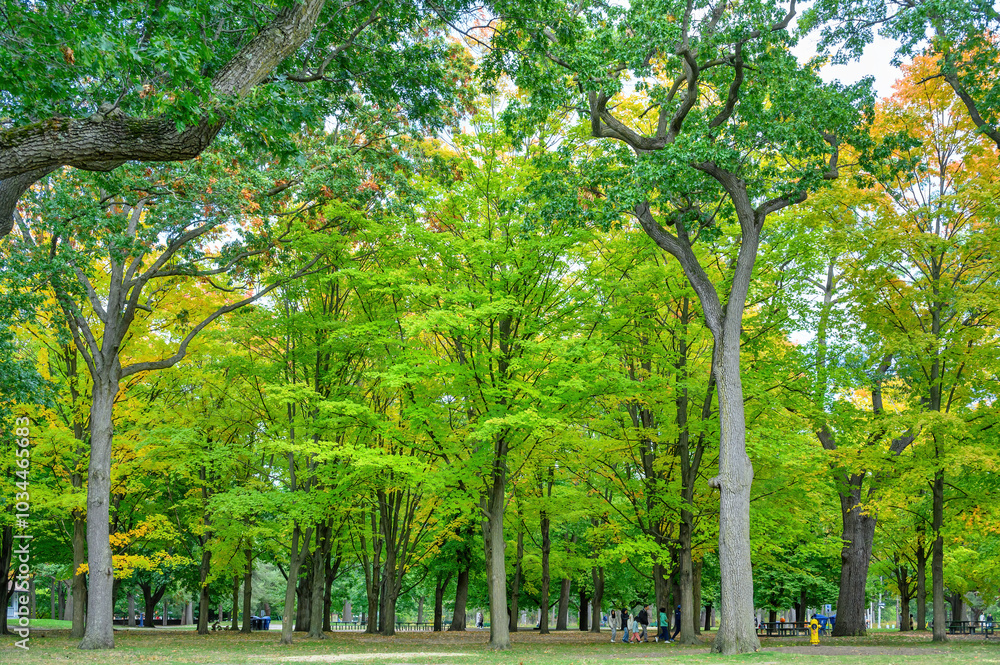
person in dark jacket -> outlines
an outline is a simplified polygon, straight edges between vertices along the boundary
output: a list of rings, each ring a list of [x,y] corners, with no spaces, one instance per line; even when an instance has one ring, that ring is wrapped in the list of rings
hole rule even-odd
[[[641,633],[640,641],[648,642],[649,606],[647,605],[642,608],[636,617],[640,627]]]
[[[630,617],[628,609],[623,609],[621,612],[621,618],[623,630],[623,634],[622,643],[629,643],[629,627]]]
[[[676,640],[679,633],[681,629],[681,606],[677,605],[674,618],[675,624],[675,629],[671,639]]]

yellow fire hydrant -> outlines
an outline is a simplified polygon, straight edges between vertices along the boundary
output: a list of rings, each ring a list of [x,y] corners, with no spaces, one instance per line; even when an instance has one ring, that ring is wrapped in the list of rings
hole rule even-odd
[[[818,646],[820,644],[819,637],[819,621],[815,618],[813,618],[810,623],[810,645]]]

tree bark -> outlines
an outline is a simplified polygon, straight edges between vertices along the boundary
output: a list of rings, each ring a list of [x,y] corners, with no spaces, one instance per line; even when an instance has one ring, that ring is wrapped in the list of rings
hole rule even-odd
[[[135,612],[135,599],[133,590],[129,590],[127,597],[128,607],[128,618],[127,625],[130,627],[136,627]]]
[[[316,543],[312,561],[312,585],[310,611],[310,626],[307,637],[319,639],[326,639],[327,637],[323,631],[324,625],[323,614],[326,600],[325,596],[326,584],[325,575],[331,546],[332,526],[322,522],[315,527]]]
[[[511,648],[508,624],[504,619],[507,610],[504,528],[504,514],[506,491],[506,467],[507,443],[503,435],[499,435],[495,442],[489,489],[487,496],[483,498],[481,507],[485,518],[482,523],[490,610],[490,637],[489,648],[495,650],[506,650]]]
[[[699,560],[693,564],[693,610],[692,617],[694,625],[694,631],[696,635],[701,635],[701,627],[702,593],[702,572],[703,560]],[[699,638],[696,643],[701,643]]]
[[[464,632],[466,628],[467,602],[470,571],[466,568],[459,572],[457,580],[456,591],[456,596],[454,605],[453,618],[448,630],[458,632]]]
[[[557,630],[568,630],[568,619],[569,603],[571,588],[571,578],[562,578],[560,585],[560,593],[557,617]]]
[[[166,590],[165,584],[159,586],[154,593],[152,589],[152,585],[148,583],[140,583],[139,585],[143,593],[144,607],[145,617],[143,623],[144,627],[152,628],[155,627],[154,619],[156,607]]]
[[[595,633],[601,633],[602,602],[605,580],[603,567],[594,566],[591,570],[594,587],[594,592],[591,601],[592,608],[591,615],[592,618],[590,632]],[[653,617],[650,617],[651,622]]]
[[[118,375],[121,368],[116,353],[105,370],[93,378],[92,399],[90,413],[90,438],[91,444],[87,493],[87,535],[89,591],[87,595],[87,621],[84,635],[79,646],[83,649],[110,649],[114,647],[113,623],[113,563],[109,544],[110,528],[110,478],[113,435],[113,406],[119,387]],[[115,331],[105,329],[105,335],[114,336]],[[78,598],[77,602],[82,604],[84,598]],[[110,344],[110,340],[105,338],[104,343]]]
[[[539,634],[549,634],[549,611],[550,607],[549,600],[550,575],[549,560],[551,547],[550,532],[550,522],[546,511],[543,507],[540,516],[541,546],[541,568],[540,613]]]
[[[932,641],[939,642],[947,641],[946,629],[943,569],[943,536],[941,532],[943,524],[944,470],[939,468],[935,472],[933,484],[933,508],[932,527],[934,538],[932,549],[932,587],[934,616]]]
[[[230,630],[235,631],[239,630],[239,596],[240,582],[239,577],[234,576],[232,590],[232,613]]]
[[[301,564],[305,557],[308,550],[308,544],[312,534],[312,528],[307,528],[303,533],[297,522],[293,527],[288,577],[286,584],[284,614],[282,618],[281,644],[292,644],[293,622],[295,614],[296,586]],[[299,545],[300,539],[304,542],[300,549]]]
[[[579,618],[578,627],[580,631],[586,632],[588,629],[588,595],[585,588],[581,584],[579,591]]]
[[[509,631],[512,633],[518,631],[519,600],[522,578],[522,561],[524,554],[524,534],[523,529],[519,526],[517,534],[517,552],[510,604]]]
[[[917,598],[916,596],[917,612],[917,630],[922,631],[926,631],[926,575],[927,553],[924,546],[924,534],[922,528],[918,534],[918,545],[916,553]]]
[[[0,613],[0,635],[7,635],[11,634],[8,627],[7,610],[11,595],[8,585],[8,577],[13,557],[14,543],[13,526],[8,524],[0,528],[0,572],[0,605],[3,609]]]
[[[87,592],[86,574],[77,572],[86,561],[86,517],[82,510],[73,510],[73,571],[72,584],[74,598],[80,600],[74,604],[73,611],[71,637],[81,639],[85,633],[85,616]],[[73,474],[73,485],[78,488],[82,486],[82,474]]]
[[[433,632],[441,632],[443,627],[443,598],[451,579],[452,574],[439,573],[437,577],[435,588],[434,623]]]
[[[252,574],[253,570],[252,559],[252,550],[246,547],[244,554],[246,561],[246,566],[243,579],[243,619],[241,632],[248,634],[252,632]]]
[[[862,636],[866,634],[867,626],[864,612],[866,603],[865,591],[877,520],[875,516],[861,502],[862,483],[865,479],[865,474],[852,474],[846,478],[849,488],[840,493],[843,530],[841,557],[842,564],[837,609],[837,619],[832,635],[837,636]]]

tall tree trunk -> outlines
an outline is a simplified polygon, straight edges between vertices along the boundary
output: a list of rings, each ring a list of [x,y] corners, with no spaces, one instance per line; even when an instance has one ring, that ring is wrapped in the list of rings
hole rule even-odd
[[[524,538],[523,525],[519,525],[517,535],[517,555],[510,603],[509,632],[517,632],[518,628],[519,600],[522,579],[522,561],[524,554]]]
[[[424,623],[424,609],[426,598],[426,596],[422,595],[418,597],[417,625]]]
[[[695,634],[701,635],[701,627],[702,593],[702,574],[703,560],[699,560],[693,564],[693,600],[692,604],[693,608],[692,616]],[[701,643],[699,638],[696,643]]]
[[[239,598],[240,582],[239,577],[234,576],[233,580],[232,595],[232,608],[231,625],[230,630],[237,631],[239,628]]]
[[[323,628],[324,632],[332,632],[331,620],[332,608],[332,585],[338,574],[342,559],[342,550],[339,541],[337,547],[337,555],[333,556],[332,551],[333,547],[331,543],[327,557],[327,561],[325,573],[324,607]],[[330,536],[333,537],[332,530],[332,526]]]
[[[691,548],[691,544],[693,516],[689,510],[681,509],[680,535],[679,568],[678,582],[680,591],[681,623],[678,643],[691,645],[700,643],[695,634],[695,626],[697,622],[694,618],[695,609],[693,587],[693,566]]]
[[[154,619],[156,611],[156,607],[165,592],[166,588],[166,584],[159,586],[154,593],[151,585],[140,583],[140,587],[143,593],[144,607],[145,616],[143,621],[144,627],[152,628],[156,626]]]
[[[469,583],[469,576],[470,572],[467,568],[460,571],[458,575],[456,589],[456,597],[454,605],[453,618],[448,631],[464,632],[466,628],[467,602]]]
[[[877,520],[874,514],[861,503],[862,484],[865,478],[864,474],[852,474],[845,477],[850,488],[840,493],[843,528],[841,558],[842,564],[837,609],[837,618],[832,635],[837,636],[864,636],[867,628],[865,613],[866,601],[865,591]]]
[[[85,547],[86,543],[86,518],[82,510],[73,510],[73,536],[72,540],[73,554],[73,571],[72,584],[74,598],[78,599],[73,608],[71,638],[82,638],[85,633],[84,617],[86,608],[87,588],[87,574],[78,572],[80,568],[86,561]],[[79,473],[73,475],[73,485],[79,487],[82,483],[82,478]]]
[[[326,582],[325,578],[330,549],[331,526],[322,522],[315,527],[316,545],[313,553],[312,568],[312,581],[310,611],[310,626],[307,637],[319,639],[326,639],[327,637],[323,631],[324,623],[323,614],[325,606],[325,598]]]
[[[932,584],[934,619],[932,640],[936,642],[942,642],[947,640],[946,634],[947,624],[945,619],[943,565],[943,536],[941,531],[943,522],[944,470],[940,468],[935,471],[933,486],[933,508],[932,527],[934,538],[932,553]]]
[[[313,564],[315,553],[307,553],[302,562],[302,568],[306,573],[299,578],[296,588],[296,600],[297,606],[295,622],[295,632],[306,632],[310,630],[313,570]]]
[[[434,622],[433,632],[441,632],[443,627],[443,598],[451,579],[452,573],[445,574],[439,573],[436,580],[435,589]]]
[[[496,650],[505,650],[511,647],[508,622],[504,620],[507,609],[504,529],[504,513],[506,493],[506,465],[507,447],[505,438],[501,433],[494,444],[493,466],[491,470],[488,496],[482,500],[485,517],[482,524],[490,609],[490,637],[489,648]],[[505,325],[509,330],[510,324],[508,319]]]
[[[87,621],[84,635],[79,646],[83,649],[112,649],[114,645],[113,624],[113,566],[109,539],[110,533],[110,478],[113,435],[113,408],[119,385],[117,377],[94,376],[90,417],[90,438],[91,444],[87,492],[87,538],[89,589],[87,596]],[[116,376],[120,365],[116,357],[110,370]],[[82,603],[84,598],[77,598],[77,602]]]
[[[926,575],[927,553],[924,546],[924,533],[921,528],[918,534],[918,546],[916,552],[916,565],[917,587],[916,605],[917,619],[917,630],[922,631],[926,631]]]
[[[578,627],[580,631],[586,632],[588,629],[588,595],[584,587],[581,584],[579,591],[579,618]]]
[[[705,618],[704,631],[710,631],[712,627],[712,613],[713,607],[712,603],[708,603],[705,607]]]
[[[0,635],[10,634],[6,609],[10,602],[10,590],[8,586],[8,577],[13,556],[14,542],[13,526],[9,524],[0,528],[0,608],[4,608],[0,612]]]
[[[568,616],[571,587],[571,579],[563,577],[560,583],[560,594],[558,608],[556,630],[568,630]]]
[[[541,568],[540,613],[539,634],[549,634],[549,613],[550,607],[549,598],[550,576],[549,560],[551,547],[550,532],[550,522],[546,510],[542,509],[540,516],[541,548]]]
[[[590,632],[595,633],[600,633],[601,629],[602,603],[605,579],[604,578],[604,567],[593,566],[591,570],[594,587],[594,592],[591,601],[592,610],[591,615],[592,618]]]
[[[300,567],[308,550],[308,546],[312,533],[311,527],[302,532],[297,522],[293,527],[288,577],[286,584],[284,614],[282,618],[281,644],[292,644],[293,622],[295,610],[296,588]],[[302,542],[301,551],[299,545],[301,537]]]
[[[136,627],[135,614],[135,601],[134,590],[130,589],[127,596],[128,608],[128,616],[127,625],[130,627]]]
[[[248,634],[252,632],[252,574],[253,570],[252,559],[252,550],[246,547],[244,554],[246,561],[246,566],[243,581],[243,615],[242,628],[241,632]]]
[[[666,608],[668,618],[673,615],[673,607],[670,601],[669,576],[666,566],[661,563],[654,563],[653,568],[654,594],[656,599],[657,609],[661,607]]]
[[[199,570],[200,589],[199,598],[199,615],[197,627],[197,633],[201,635],[208,635],[209,629],[210,599],[208,585],[208,577],[210,573],[210,567],[211,553],[207,548],[205,543],[203,543],[203,550]],[[219,619],[221,622],[221,614]]]
[[[719,475],[709,483],[720,491],[719,538],[720,582],[720,625],[711,651],[725,655],[758,651],[760,647],[753,621],[754,614],[752,569],[750,559],[749,522],[750,491],[754,473],[745,445],[745,418],[740,370],[740,339],[741,305],[739,317],[730,312],[726,317],[721,340],[717,338],[714,356],[721,426],[719,461]]]

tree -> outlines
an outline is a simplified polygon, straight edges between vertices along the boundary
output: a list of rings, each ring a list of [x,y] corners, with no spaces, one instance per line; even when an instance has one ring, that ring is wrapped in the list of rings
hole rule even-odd
[[[679,262],[701,303],[704,319],[714,338],[713,368],[721,418],[719,473],[712,485],[720,490],[721,626],[712,649],[729,655],[759,649],[753,625],[753,598],[748,525],[752,466],[746,453],[743,390],[740,374],[740,330],[763,225],[770,214],[805,200],[810,193],[838,175],[839,146],[854,140],[867,92],[822,84],[811,67],[801,67],[788,50],[791,40],[787,28],[795,13],[794,2],[787,12],[770,4],[750,1],[732,4],[682,2],[624,7],[544,6],[542,14],[510,12],[512,18],[494,40],[495,55],[487,71],[509,71],[535,102],[523,122],[543,115],[556,105],[577,109],[588,122],[591,136],[619,141],[632,151],[616,151],[622,165],[616,174],[591,177],[615,209],[637,217],[647,235]],[[693,248],[727,223],[739,224],[739,253],[720,289],[712,282]],[[630,78],[652,113],[630,118],[611,104]],[[510,53],[523,53],[529,44],[530,56],[506,56]]]
[[[326,116],[357,113],[363,103],[392,110],[401,104],[413,118],[439,125],[441,110],[456,107],[452,73],[463,68],[456,46],[447,44],[430,19],[446,9],[413,3],[353,2],[302,0],[263,6],[190,0],[172,3],[115,1],[84,9],[73,3],[19,0],[5,4],[0,25],[0,140],[0,238],[11,231],[16,204],[27,189],[53,170],[66,166],[105,173],[127,162],[160,162],[192,159],[202,153],[226,127],[245,144],[293,153],[289,137],[306,125],[321,126]]]
[[[185,315],[170,322],[178,338],[175,344],[152,350],[153,359],[126,356],[133,322],[159,314],[154,310],[163,300],[173,279],[206,279],[208,292],[216,290],[211,278],[233,276],[233,269],[249,258],[263,255],[271,246],[270,233],[246,232],[247,245],[237,241],[218,253],[209,248],[216,233],[225,227],[238,232],[240,192],[246,188],[233,171],[226,173],[229,162],[218,153],[179,173],[132,172],[123,180],[103,182],[104,196],[89,179],[58,181],[52,191],[41,193],[32,201],[39,207],[24,215],[14,211],[19,231],[17,242],[25,260],[37,262],[45,287],[53,292],[92,380],[90,408],[90,454],[87,491],[87,537],[89,570],[88,621],[81,647],[91,649],[113,648],[112,615],[113,568],[108,540],[109,497],[114,405],[122,380],[137,374],[168,368],[183,360],[194,337],[221,316],[260,299],[277,287],[280,280],[252,291],[247,297],[230,299],[189,328]],[[100,255],[108,285],[99,293],[92,278],[94,255]],[[187,187],[197,187],[205,193],[188,198]],[[304,274],[317,258],[312,258],[294,277]],[[166,189],[168,181],[175,189]]]
[[[979,0],[950,0],[946,3],[924,0],[883,2],[878,0],[820,0],[805,13],[802,27],[804,31],[818,28],[820,32],[820,48],[838,48],[833,61],[843,62],[860,57],[865,46],[873,41],[877,28],[879,36],[899,40],[896,56],[899,60],[921,54],[931,58],[935,65],[926,74],[929,79],[942,79],[961,102],[978,132],[987,137],[1000,149],[1000,129],[997,100],[1000,95],[1000,84],[992,74],[1000,62],[1000,51],[996,37],[1000,24],[1000,14],[992,3]]]

